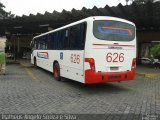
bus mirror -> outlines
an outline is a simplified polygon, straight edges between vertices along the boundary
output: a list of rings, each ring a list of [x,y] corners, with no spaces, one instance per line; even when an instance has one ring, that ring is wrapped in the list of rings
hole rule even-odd
[[[32,42],[31,40],[30,45],[32,48]]]
[[[31,40],[30,46],[33,47],[33,42]]]

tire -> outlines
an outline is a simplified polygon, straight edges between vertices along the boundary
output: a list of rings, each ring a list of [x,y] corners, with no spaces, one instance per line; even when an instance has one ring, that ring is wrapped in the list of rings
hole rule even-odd
[[[34,60],[34,67],[37,67],[37,62],[35,57]]]
[[[54,78],[59,81],[61,80],[60,72],[60,68],[58,63],[55,63],[53,67],[53,70]]]

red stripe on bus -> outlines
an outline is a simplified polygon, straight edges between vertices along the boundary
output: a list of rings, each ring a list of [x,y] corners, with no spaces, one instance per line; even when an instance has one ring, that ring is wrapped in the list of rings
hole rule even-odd
[[[94,44],[92,45],[101,46],[116,46],[129,47],[135,47],[135,45],[124,45],[112,44]]]
[[[129,35],[132,35],[132,31],[130,29],[120,28],[108,27],[103,27],[101,28],[105,28],[113,30],[121,30],[128,31]]]

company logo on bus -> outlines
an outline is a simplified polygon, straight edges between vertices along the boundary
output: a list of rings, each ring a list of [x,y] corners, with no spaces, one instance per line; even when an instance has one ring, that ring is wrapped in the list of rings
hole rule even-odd
[[[122,49],[122,47],[121,47],[109,46],[108,49]]]
[[[99,25],[98,28],[98,32],[104,34],[112,34],[123,35],[132,36],[132,31],[130,29],[122,28],[107,26],[103,26]]]
[[[37,52],[37,56],[41,58],[49,59],[48,52]]]

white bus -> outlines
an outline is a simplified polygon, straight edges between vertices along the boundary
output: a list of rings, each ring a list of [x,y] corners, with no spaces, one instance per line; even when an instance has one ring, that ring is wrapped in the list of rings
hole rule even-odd
[[[63,77],[67,78],[86,84],[93,84],[107,82],[118,82],[122,81],[133,80],[135,75],[136,61],[136,31],[134,23],[123,19],[113,17],[101,16],[94,16],[70,24],[65,26],[45,33],[37,36],[33,38],[32,43],[31,63],[42,68],[54,73],[53,74],[55,79],[59,80]]]

